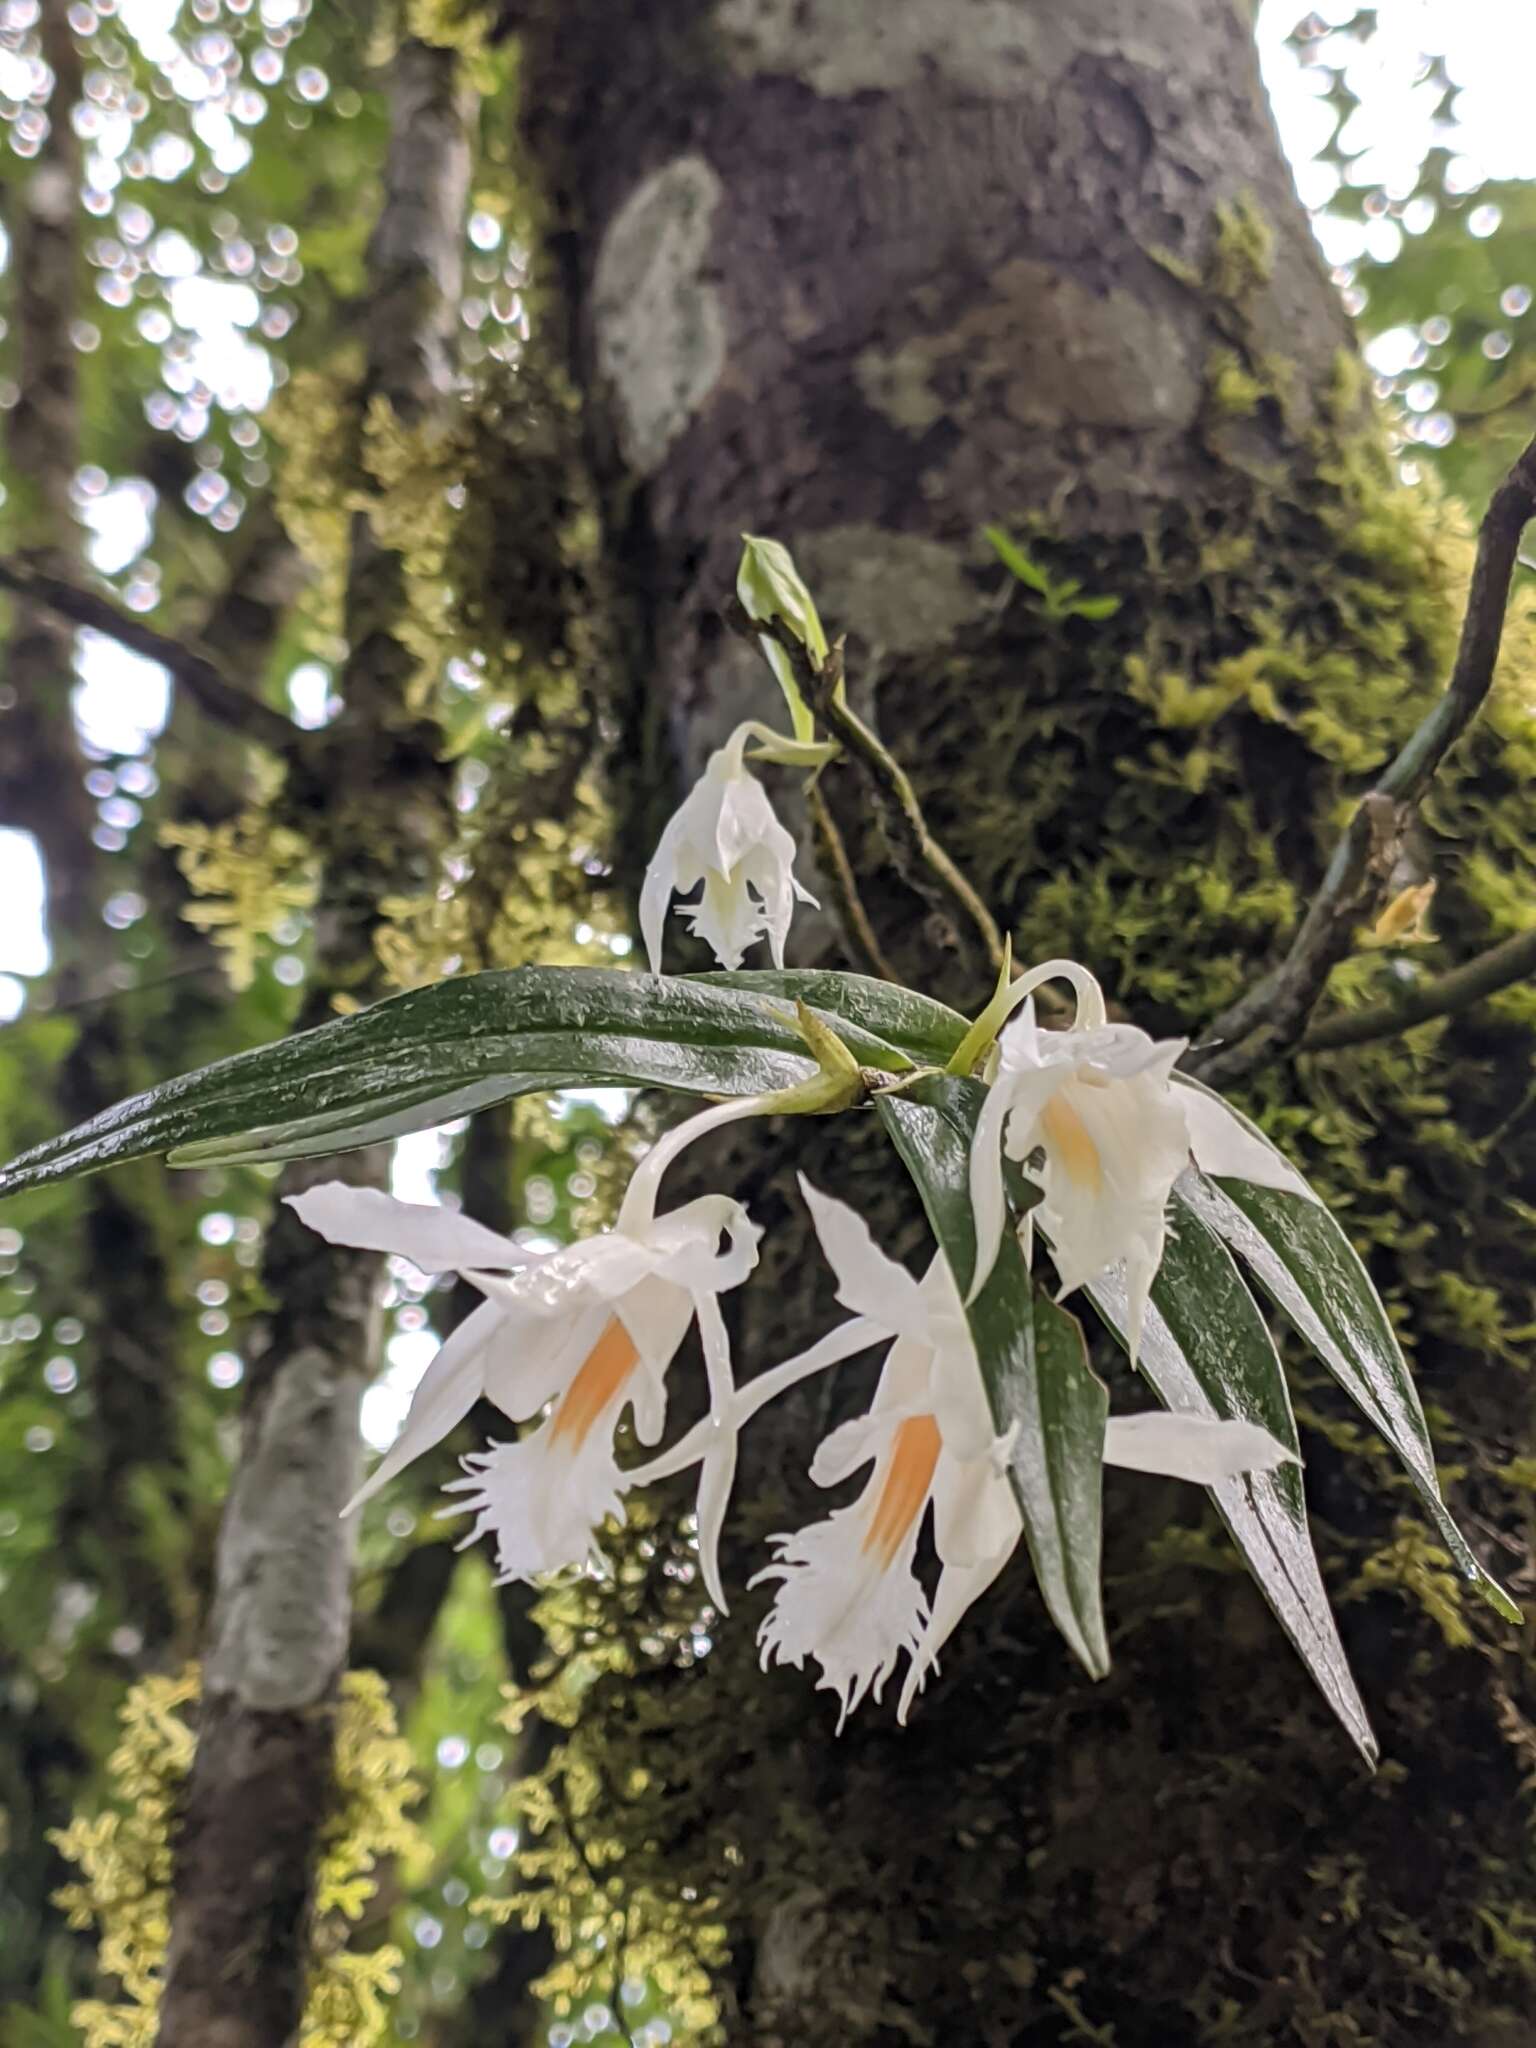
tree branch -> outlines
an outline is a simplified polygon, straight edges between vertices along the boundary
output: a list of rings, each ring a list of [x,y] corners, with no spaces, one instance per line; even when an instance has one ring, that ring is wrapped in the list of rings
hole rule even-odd
[[[303,735],[285,715],[228,681],[211,660],[187,644],[162,633],[124,612],[112,600],[12,559],[0,558],[0,586],[74,625],[100,632],[129,650],[163,665],[190,698],[208,715],[282,756],[290,755]]]
[[[1210,1035],[1220,1043],[1188,1061],[1189,1068],[1212,1086],[1231,1085],[1297,1043],[1334,967],[1350,950],[1357,925],[1380,906],[1406,829],[1443,760],[1478,714],[1492,685],[1521,535],[1536,512],[1536,440],[1532,440],[1495,491],[1483,519],[1457,654],[1446,689],[1359,805],[1331,859],[1322,884],[1284,960],[1214,1022]]]
[[[1300,1050],[1311,1052],[1331,1051],[1398,1034],[1421,1023],[1457,1013],[1483,999],[1536,974],[1536,932],[1524,932],[1488,950],[1446,974],[1403,993],[1399,999],[1332,1015],[1313,1027],[1300,1042]]]

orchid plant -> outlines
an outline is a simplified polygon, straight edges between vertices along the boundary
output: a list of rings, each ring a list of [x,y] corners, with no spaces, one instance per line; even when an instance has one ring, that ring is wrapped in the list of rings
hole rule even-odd
[[[445,1512],[466,1514],[506,1580],[602,1566],[604,1534],[632,1490],[695,1468],[701,1574],[712,1602],[728,1607],[720,1551],[742,1432],[765,1404],[863,1352],[885,1352],[869,1408],[807,1449],[812,1480],[830,1487],[867,1473],[858,1498],[777,1537],[755,1579],[774,1589],[758,1634],[763,1665],[814,1663],[842,1718],[901,1673],[897,1715],[904,1722],[948,1638],[1025,1544],[1049,1614],[1091,1675],[1109,1668],[1099,1575],[1105,1464],[1206,1485],[1247,1566],[1335,1712],[1368,1758],[1375,1740],[1336,1632],[1308,1531],[1296,1421],[1270,1327],[1243,1269],[1397,1455],[1457,1565],[1507,1618],[1519,1614],[1467,1545],[1442,1499],[1424,1416],[1386,1311],[1336,1219],[1259,1128],[1180,1069],[1186,1045],[1110,1019],[1098,980],[1076,961],[1051,959],[1013,976],[1005,948],[995,996],[971,1022],[921,992],[853,973],[785,969],[785,945],[797,901],[796,846],[749,764],[768,760],[817,776],[847,742],[880,749],[841,700],[840,660],[785,549],[749,538],[738,582],[739,611],[789,703],[790,733],[751,719],[731,733],[663,833],[638,906],[651,972],[527,968],[448,979],[153,1089],[26,1153],[0,1172],[0,1195],[154,1153],[186,1166],[307,1158],[397,1136],[525,1092],[620,1084],[719,1098],[655,1144],[634,1173],[611,1230],[543,1254],[455,1213],[333,1181],[287,1198],[303,1222],[332,1242],[397,1254],[429,1273],[458,1273],[484,1298],[435,1353],[397,1439],[348,1512],[448,1435],[484,1396],[508,1417],[509,1439],[466,1456]],[[662,1207],[661,1183],[678,1154],[710,1131],[742,1117],[874,1113],[910,1178],[935,1242],[921,1279],[890,1259],[855,1212],[802,1179],[803,1196],[848,1317],[802,1354],[736,1377],[723,1300],[752,1279],[761,1234],[738,1201],[723,1191]],[[1115,1417],[1068,1300],[1092,1305],[1150,1399]],[[672,977],[661,972],[669,903],[695,889],[683,912],[725,971]],[[673,1363],[696,1324],[704,1364],[702,1413],[666,1447]],[[1046,1029],[1034,1005],[1047,984],[1065,984],[1076,1005],[1070,1024]],[[900,827],[917,800],[889,762]],[[741,972],[746,950],[765,938],[774,968]],[[641,1458],[625,1464],[625,1415]],[[823,738],[805,682],[830,719]]]

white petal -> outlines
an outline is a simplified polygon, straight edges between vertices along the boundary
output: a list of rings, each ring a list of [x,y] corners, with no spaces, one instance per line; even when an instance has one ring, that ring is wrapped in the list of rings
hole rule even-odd
[[[513,1421],[523,1421],[535,1416],[546,1403],[564,1392],[604,1333],[611,1313],[600,1303],[559,1318],[533,1317],[515,1312],[502,1314],[501,1326],[486,1348],[484,1367],[484,1394]]]
[[[643,941],[646,947],[650,971],[654,975],[661,975],[662,969],[665,917],[675,887],[674,820],[666,828],[644,876],[639,901],[639,919]]]
[[[729,1424],[735,1408],[735,1391],[728,1334],[717,1297],[707,1290],[694,1297],[693,1308],[697,1318],[705,1363],[711,1415],[723,1426]]]
[[[966,1298],[968,1304],[980,1294],[995,1265],[1001,1244],[1006,1214],[1002,1159],[1002,1136],[1010,1105],[1007,1088],[999,1080],[989,1089],[977,1119],[969,1161],[969,1186],[976,1243],[976,1262]]]
[[[729,1611],[719,1564],[719,1547],[737,1465],[737,1439],[734,1431],[720,1429],[718,1443],[703,1457],[696,1501],[700,1571],[708,1596],[722,1615]]]
[[[837,1280],[837,1299],[856,1314],[862,1315],[891,1333],[925,1334],[928,1327],[928,1310],[919,1285],[906,1270],[878,1249],[863,1219],[846,1204],[817,1190],[802,1173],[798,1181],[814,1222],[818,1237]]]
[[[1037,1069],[1047,1063],[1047,1039],[1038,1026],[1034,996],[1030,993],[1017,1015],[1000,1030],[996,1043],[1000,1076]],[[1052,1033],[1049,1038],[1058,1042],[1068,1034]]]
[[[665,1433],[667,1409],[667,1391],[664,1373],[647,1364],[643,1357],[629,1375],[625,1389],[625,1397],[631,1407],[634,1430],[637,1441],[646,1448],[654,1447]],[[607,1425],[611,1436],[617,1418],[617,1410],[612,1422]]]
[[[399,1474],[406,1466],[445,1437],[464,1419],[484,1389],[485,1350],[501,1329],[504,1317],[495,1305],[484,1303],[458,1324],[439,1347],[415,1391],[401,1433],[372,1474],[341,1511],[348,1516]]]
[[[710,870],[705,874],[703,889],[697,903],[679,905],[692,933],[711,949],[719,966],[731,972],[739,968],[746,953],[763,933],[763,918],[759,904],[750,892],[744,879],[728,879]]]
[[[953,1455],[947,1436],[932,1487],[935,1548],[943,1564],[968,1567],[1013,1551],[1023,1530],[1020,1512],[1011,1484],[996,1454],[1007,1439],[997,1439],[980,1458],[962,1459]]]
[[[1037,1176],[1043,1192],[1038,1222],[1050,1243],[1064,1293],[1088,1282],[1123,1258],[1133,1285],[1133,1320],[1139,1321],[1146,1293],[1162,1259],[1168,1197],[1188,1154],[1188,1135],[1182,1106],[1188,1091],[1174,1091],[1160,1074],[1147,1073],[1094,1086],[1076,1078],[1063,1085],[1054,1100],[1058,1115],[1070,1115],[1082,1136],[1073,1152],[1061,1149],[1047,1132],[1044,1164]],[[1082,1171],[1084,1147],[1089,1152],[1094,1170],[1090,1175]]]
[[[881,1417],[931,1412],[935,1399],[933,1382],[943,1377],[953,1361],[946,1359],[941,1367],[933,1346],[925,1336],[900,1336],[892,1344],[883,1361],[870,1412]]]
[[[727,1609],[719,1565],[719,1544],[737,1463],[737,1432],[734,1422],[735,1393],[728,1335],[716,1294],[707,1291],[694,1298],[710,1398],[710,1419],[718,1433],[719,1445],[704,1457],[700,1475],[697,1508],[701,1570],[710,1597],[723,1614]]]
[[[615,1302],[654,1271],[658,1259],[649,1246],[618,1230],[578,1241],[540,1259],[508,1277],[469,1266],[459,1268],[465,1278],[508,1309],[533,1317],[563,1317],[601,1304]]]
[[[1249,1422],[1153,1411],[1128,1417],[1112,1417],[1106,1427],[1104,1462],[1121,1468],[1174,1477],[1212,1486],[1243,1472],[1273,1470],[1281,1464],[1300,1461],[1262,1427]]]
[[[532,1263],[536,1256],[455,1210],[443,1206],[403,1202],[379,1190],[332,1181],[284,1198],[305,1224],[329,1242],[398,1255],[427,1272],[457,1271],[469,1266],[519,1269]]]
[[[1207,1174],[1273,1187],[1315,1202],[1319,1199],[1287,1158],[1222,1099],[1202,1089],[1181,1082],[1179,1090],[1188,1125],[1190,1145],[1196,1164]]]
[[[974,1565],[947,1565],[939,1576],[929,1622],[911,1655],[911,1661],[897,1707],[897,1723],[905,1725],[916,1696],[923,1689],[929,1671],[936,1666],[939,1653],[966,1612],[989,1588],[1007,1563],[1012,1545]]]
[[[810,1465],[810,1475],[814,1483],[824,1488],[836,1485],[881,1455],[889,1446],[892,1435],[901,1422],[922,1411],[914,1407],[892,1408],[880,1413],[871,1412],[851,1419],[834,1428],[817,1446]]]
[[[1130,1365],[1134,1369],[1138,1366],[1141,1340],[1151,1288],[1161,1263],[1167,1230],[1160,1214],[1154,1226],[1126,1251],[1124,1263],[1127,1297],[1127,1324],[1124,1332]]]
[[[1107,1024],[1093,1031],[1052,1034],[1064,1040],[1076,1067],[1109,1078],[1129,1078],[1147,1076],[1166,1081],[1188,1045],[1188,1039],[1155,1040],[1138,1027],[1122,1024]]]
[[[722,876],[730,879],[737,865],[762,845],[778,850],[774,835],[790,838],[778,822],[764,787],[744,768],[724,782],[718,803],[713,838],[714,865]],[[792,858],[793,841],[788,841]]]
[[[645,1369],[660,1382],[681,1345],[694,1315],[693,1296],[672,1283],[648,1276],[613,1303],[613,1309],[630,1334]],[[652,1436],[641,1440],[654,1441]]]
[[[821,1667],[818,1687],[832,1690],[840,1701],[839,1729],[866,1693],[878,1699],[903,1650],[911,1654],[920,1640],[928,1616],[927,1601],[911,1567],[917,1527],[888,1568],[882,1569],[862,1545],[869,1512],[863,1500],[793,1534],[771,1538],[777,1557],[750,1582],[779,1581],[779,1591],[758,1633],[762,1667],[778,1662],[801,1668],[808,1655]]]
[[[744,1283],[756,1266],[761,1232],[738,1201],[719,1195],[700,1197],[655,1219],[643,1233],[657,1255],[656,1272],[684,1288],[721,1293]],[[728,1241],[724,1254],[716,1249],[722,1234]]]

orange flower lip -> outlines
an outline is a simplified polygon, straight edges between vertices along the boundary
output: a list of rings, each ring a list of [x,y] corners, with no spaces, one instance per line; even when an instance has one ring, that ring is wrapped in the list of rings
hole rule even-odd
[[[638,1360],[638,1353],[627,1329],[617,1317],[611,1317],[560,1401],[550,1434],[552,1446],[568,1435],[574,1438],[571,1449],[580,1449],[597,1420],[621,1390]]]
[[[941,1434],[932,1414],[908,1419],[898,1426],[885,1481],[865,1535],[862,1550],[878,1549],[882,1568],[888,1567],[926,1503],[941,1446]]]
[[[1099,1150],[1080,1114],[1059,1092],[1048,1103],[1040,1115],[1040,1126],[1053,1153],[1071,1180],[1097,1194],[1103,1186],[1103,1170]]]

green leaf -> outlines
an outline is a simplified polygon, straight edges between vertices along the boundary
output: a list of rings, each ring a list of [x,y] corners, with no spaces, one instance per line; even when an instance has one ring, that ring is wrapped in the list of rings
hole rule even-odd
[[[1050,578],[1016,542],[1000,526],[988,525],[983,528],[983,534],[1003,564],[1018,580],[1046,599],[1052,598],[1054,587]]]
[[[966,1311],[998,1434],[1015,1433],[1008,1469],[1024,1522],[1026,1539],[1048,1611],[1064,1638],[1092,1676],[1101,1678],[1110,1667],[1100,1588],[1102,1460],[1108,1393],[1089,1367],[1080,1326],[1035,1288],[1016,1240],[1008,1234],[986,1287]],[[976,1262],[968,1172],[970,1144],[984,1090],[977,1082],[937,1074],[877,1098],[879,1113],[920,1194],[931,1226],[963,1296]]]
[[[1145,1320],[1139,1358],[1140,1370],[1164,1406],[1173,1412],[1247,1421],[1261,1426],[1289,1449],[1299,1453],[1299,1439],[1283,1371],[1266,1323],[1224,1243],[1175,1192],[1170,1233]],[[1329,1704],[1367,1760],[1374,1763],[1378,1750],[1336,1627],[1310,1538],[1300,1466],[1287,1464],[1272,1471],[1238,1476],[1208,1489],[1247,1567]],[[1087,1290],[1107,1323],[1123,1342],[1127,1306],[1123,1276],[1112,1272]]]
[[[1102,621],[1114,616],[1121,607],[1121,598],[1111,595],[1076,600],[1068,608],[1072,614],[1093,621]]]
[[[828,655],[828,641],[814,602],[786,547],[772,538],[744,535],[736,589],[742,606],[752,620],[781,622],[806,649],[814,665],[819,667]]]
[[[1431,1442],[1419,1398],[1385,1308],[1365,1268],[1337,1220],[1320,1202],[1234,1178],[1213,1179],[1191,1168],[1178,1185],[1193,1211],[1239,1254],[1265,1290],[1401,1461],[1459,1569],[1504,1618],[1519,1623],[1521,1610],[1478,1561],[1441,1496]]]
[[[161,1084],[26,1152],[0,1172],[0,1195],[136,1157],[170,1152],[174,1164],[232,1163],[316,1156],[422,1129],[519,1094],[577,1086],[653,1086],[729,1096],[762,1092],[802,1082],[817,1070],[786,1004],[724,976],[701,982],[600,969],[532,967],[449,979]],[[861,1065],[886,1072],[910,1070],[914,1058],[858,1022],[861,1008],[897,1015],[881,982],[845,989],[830,975],[822,981],[843,1007],[825,1018]],[[910,1025],[920,1036],[938,1023],[914,997]]]
[[[968,1029],[967,1019],[943,1004],[900,985],[860,975],[823,970],[742,970],[696,974],[685,978],[693,985],[728,988],[775,998],[790,1008],[797,1001],[873,1036],[904,1053],[917,1065],[942,1065],[952,1056]]]

